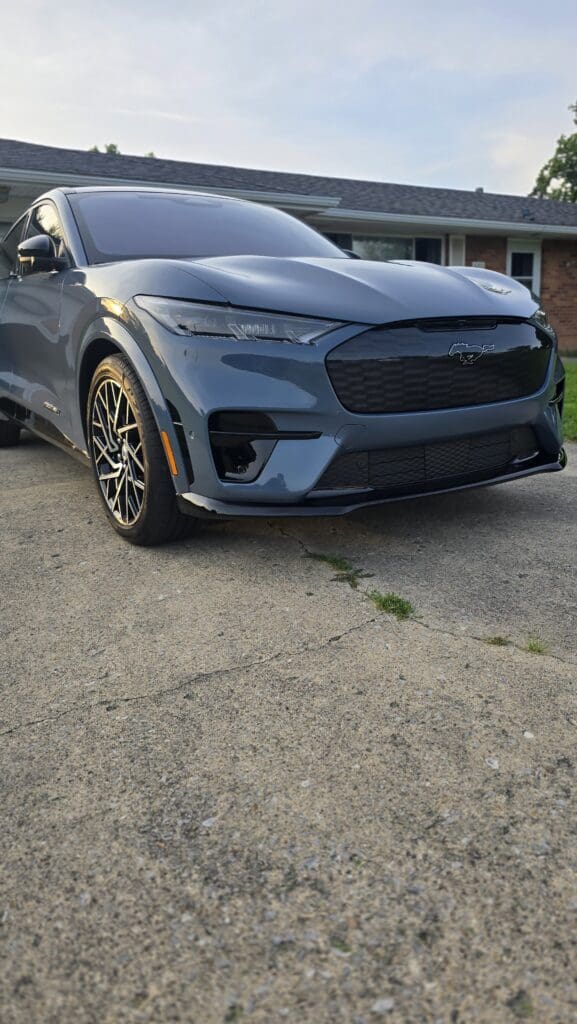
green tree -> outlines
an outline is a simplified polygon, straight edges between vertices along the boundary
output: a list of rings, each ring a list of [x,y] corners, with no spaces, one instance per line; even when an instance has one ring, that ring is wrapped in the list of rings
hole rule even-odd
[[[103,152],[107,154],[116,155],[121,155],[117,144],[113,143],[109,143],[104,146]],[[96,144],[87,151],[97,153],[101,152],[98,146]]]
[[[564,201],[577,202],[577,131],[569,135],[560,135],[554,154],[541,170],[538,175],[531,195],[545,197]],[[573,114],[574,123],[577,127],[577,102],[569,106]]]

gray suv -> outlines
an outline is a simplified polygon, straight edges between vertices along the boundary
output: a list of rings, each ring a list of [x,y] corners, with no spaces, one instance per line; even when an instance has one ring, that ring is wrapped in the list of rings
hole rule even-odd
[[[301,221],[270,207],[212,195],[167,190],[107,188],[57,189],[38,199],[8,233],[0,246],[0,444],[15,444],[24,426],[91,465],[107,516],[118,533],[136,544],[154,544],[182,536],[198,517],[339,515],[364,505],[498,482],[563,468],[562,419],[564,376],[552,327],[526,288],[501,274],[475,268],[448,268],[407,261],[383,263],[354,259]]]

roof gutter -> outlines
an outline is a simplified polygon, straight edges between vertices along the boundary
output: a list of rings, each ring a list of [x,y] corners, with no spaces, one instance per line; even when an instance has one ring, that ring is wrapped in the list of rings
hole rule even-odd
[[[348,222],[355,221],[370,222],[376,225],[433,228],[448,233],[483,231],[487,232],[494,231],[501,233],[513,234],[563,235],[577,237],[577,226],[545,224],[531,221],[521,222],[450,217],[439,217],[411,214],[402,214],[346,209],[340,208],[324,209],[317,220],[337,220]]]

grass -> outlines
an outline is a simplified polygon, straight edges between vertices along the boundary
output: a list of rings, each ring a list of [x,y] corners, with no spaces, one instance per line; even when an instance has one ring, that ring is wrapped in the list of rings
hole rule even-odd
[[[392,592],[385,594],[380,593],[379,591],[374,590],[367,593],[369,598],[378,610],[393,615],[399,620],[404,620],[413,615],[415,610],[412,604],[407,600]]]
[[[564,417],[564,421],[565,435],[568,440],[577,441],[577,360],[565,360],[566,382],[566,391]]]
[[[340,952],[344,954],[348,954],[352,952],[350,945],[341,937],[337,935],[332,935],[329,940],[331,947]]]
[[[356,568],[344,557],[339,555],[310,552],[307,556],[313,559],[325,563],[335,571],[334,581],[348,583],[351,588],[356,590],[360,579],[367,578],[373,575],[361,569]]]
[[[528,640],[526,647],[526,650],[530,653],[539,654],[541,655],[546,653],[548,648],[546,643],[534,638]]]
[[[354,567],[344,556],[317,552],[308,552],[307,557],[324,563],[334,570],[336,574],[333,578],[335,581],[348,583],[354,590],[358,589],[359,580],[373,576],[373,574]],[[415,609],[409,601],[392,592],[384,594],[374,590],[367,593],[368,597],[379,611],[394,615],[399,620],[405,620],[414,614]]]
[[[549,648],[547,644],[535,638],[530,638],[524,648],[527,652],[535,654],[545,654]],[[497,647],[504,647],[511,646],[512,642],[509,638],[498,635],[482,638],[486,644]]]
[[[508,638],[498,635],[484,638],[484,642],[490,645],[498,647],[504,647],[510,645],[510,641]]]

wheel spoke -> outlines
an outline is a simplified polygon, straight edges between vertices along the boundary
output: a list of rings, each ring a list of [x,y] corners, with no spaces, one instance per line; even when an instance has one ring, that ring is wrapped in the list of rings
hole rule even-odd
[[[121,401],[123,396],[123,392],[119,388],[118,396],[115,408],[113,424],[114,429],[117,430],[118,418],[120,407]]]
[[[98,474],[100,480],[103,481],[117,479],[122,472],[125,467],[120,463],[112,472],[106,473]]]
[[[99,448],[99,454],[95,457],[100,458],[104,457],[109,459],[109,451],[97,435],[93,435],[93,440],[94,444]]]
[[[143,474],[144,472],[144,465],[140,458],[137,454],[135,449],[127,442],[127,447],[129,455],[131,460],[136,463],[136,464]],[[139,444],[137,448],[141,448],[141,444]]]
[[[110,425],[106,409],[101,401],[101,408],[99,408],[95,401],[95,412],[98,416],[98,422],[103,433],[108,447],[111,450],[116,451],[118,447],[114,441],[110,432]]]
[[[118,508],[119,515],[118,516],[122,522],[123,517],[120,513],[120,504],[119,500],[122,489],[126,479],[127,473],[126,468],[123,469],[119,477],[118,485],[117,486],[114,497],[112,500],[112,511],[114,512]]]
[[[134,488],[140,490],[144,491],[144,484],[135,474],[132,466],[129,459],[127,464],[128,474],[130,481]]]

